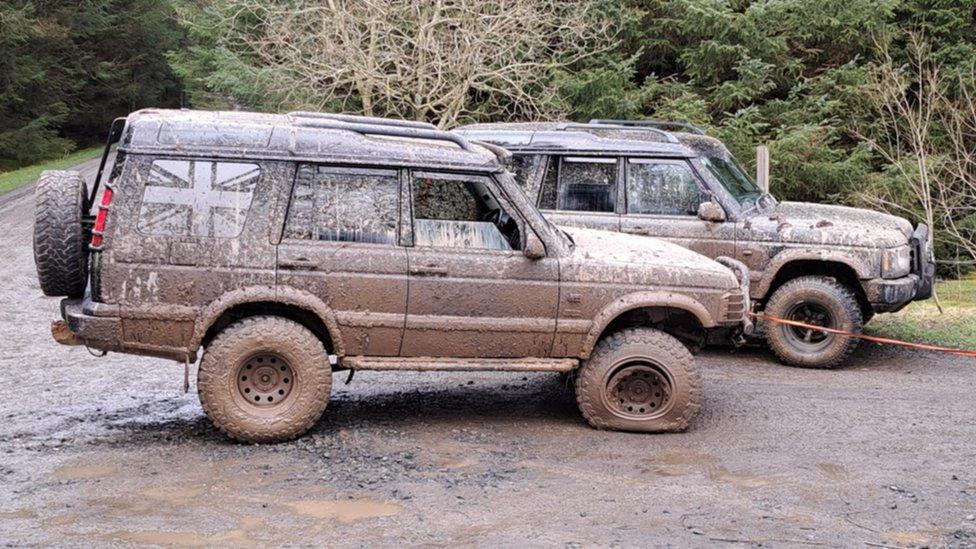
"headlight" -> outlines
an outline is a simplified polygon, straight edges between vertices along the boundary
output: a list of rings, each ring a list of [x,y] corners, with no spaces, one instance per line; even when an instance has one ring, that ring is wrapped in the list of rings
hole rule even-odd
[[[892,248],[885,250],[882,258],[882,277],[888,279],[898,278],[906,276],[910,273],[911,265],[911,251],[909,246],[905,245],[896,248]]]

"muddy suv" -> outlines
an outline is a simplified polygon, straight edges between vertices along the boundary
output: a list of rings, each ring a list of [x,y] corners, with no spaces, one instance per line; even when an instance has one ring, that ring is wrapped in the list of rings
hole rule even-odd
[[[77,173],[45,172],[36,187],[35,257],[42,288],[47,295],[66,296],[52,331],[57,341],[98,350],[155,356],[190,363],[202,352],[196,383],[203,408],[215,425],[236,440],[273,441],[296,437],[316,423],[328,403],[333,370],[470,370],[575,372],[577,401],[584,416],[594,427],[644,431],[683,430],[699,408],[699,377],[689,350],[715,328],[743,328],[749,301],[744,287],[729,268],[683,248],[660,241],[591,230],[561,231],[545,220],[502,166],[506,152],[421,123],[318,113],[266,114],[144,110],[117,122],[118,153],[94,217],[88,216],[100,183],[89,193]]]
[[[935,268],[926,224],[913,227],[907,220],[874,211],[837,206],[779,201],[751,180],[721,142],[684,123],[649,121],[592,121],[588,123],[483,124],[458,128],[461,135],[507,147],[514,155],[515,173],[532,201],[557,225],[588,227],[664,238],[710,257],[730,256],[748,265],[755,311],[765,311],[765,339],[781,360],[794,366],[828,368],[840,365],[856,346],[858,338],[815,330],[819,326],[857,334],[876,312],[897,311],[911,301],[931,297]]]

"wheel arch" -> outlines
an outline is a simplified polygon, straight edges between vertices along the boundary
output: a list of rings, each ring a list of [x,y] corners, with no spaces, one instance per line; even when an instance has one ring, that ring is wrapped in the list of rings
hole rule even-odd
[[[580,358],[587,359],[601,338],[612,332],[628,326],[645,326],[657,328],[687,343],[690,334],[677,328],[689,328],[693,331],[705,332],[710,328],[715,327],[716,323],[706,308],[698,301],[686,295],[670,293],[644,292],[636,294],[632,294],[619,299],[602,310],[595,318],[585,338]],[[665,324],[664,320],[672,321]]]
[[[755,298],[765,301],[780,287],[788,281],[804,276],[824,276],[834,278],[850,287],[854,292],[862,306],[870,306],[860,280],[871,277],[871,268],[866,262],[847,254],[826,251],[814,253],[779,254],[766,271],[754,293]]]
[[[322,341],[328,352],[343,356],[345,349],[334,311],[320,299],[312,294],[293,288],[277,288],[265,286],[241,288],[226,293],[203,309],[195,321],[190,351],[195,352],[201,347],[206,345],[222,329],[233,322],[242,318],[261,315],[278,316],[297,322],[310,330]]]

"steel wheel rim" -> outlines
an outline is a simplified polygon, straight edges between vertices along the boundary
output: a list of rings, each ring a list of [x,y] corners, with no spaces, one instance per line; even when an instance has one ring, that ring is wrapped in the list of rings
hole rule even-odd
[[[641,420],[656,417],[664,413],[670,406],[673,400],[673,383],[669,376],[657,365],[651,362],[640,360],[625,363],[613,371],[605,384],[604,398],[612,412],[621,417]]]
[[[810,301],[805,301],[794,304],[788,311],[786,318],[790,320],[827,328],[835,328],[835,321],[829,309],[821,303]],[[832,342],[834,334],[823,332],[813,329],[787,325],[783,328],[795,346],[806,351],[816,351],[825,348]]]
[[[267,352],[253,355],[241,363],[237,371],[237,387],[240,394],[248,404],[262,408],[276,406],[287,401],[294,385],[294,375],[289,363],[278,354]]]

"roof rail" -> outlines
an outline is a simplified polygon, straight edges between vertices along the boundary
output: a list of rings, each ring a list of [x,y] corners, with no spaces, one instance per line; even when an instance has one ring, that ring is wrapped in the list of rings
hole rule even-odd
[[[657,134],[664,138],[666,142],[676,144],[681,142],[673,135],[667,131],[651,127],[631,126],[623,124],[615,124],[610,121],[594,121],[592,120],[588,123],[575,123],[571,122],[558,124],[555,130],[581,130],[594,129],[594,126],[600,126],[604,129],[616,129],[643,130]]]
[[[673,121],[656,119],[636,120],[595,119],[591,119],[589,123],[591,124],[612,125],[634,127],[657,128],[667,128],[667,127],[683,129],[695,134],[701,135],[705,135],[704,131],[698,127],[688,122],[680,121]]]
[[[477,140],[471,142],[488,150],[494,154],[498,160],[500,164],[507,167],[511,162],[513,156],[511,152],[501,146],[486,142]]]
[[[418,121],[401,120],[367,116],[318,112],[306,111],[294,111],[287,113],[288,116],[302,118],[335,120],[341,122],[383,125],[397,127],[409,127],[421,129],[438,129],[434,125],[426,122]]]
[[[298,125],[317,128],[350,131],[366,135],[409,138],[452,142],[464,150],[471,152],[475,151],[474,146],[461,135],[425,126],[418,126],[413,122],[390,120],[385,122],[406,122],[410,125],[382,123],[350,122],[337,119],[331,116],[300,117],[297,118],[307,118],[307,120],[301,120]]]

